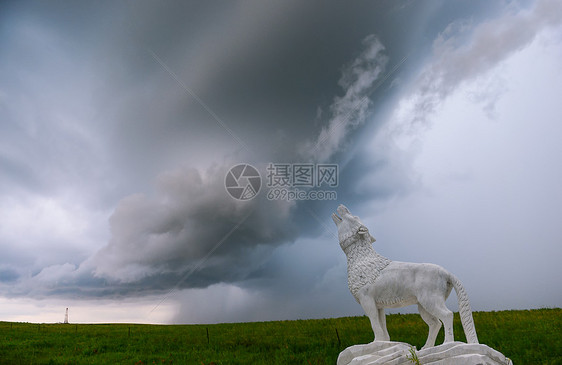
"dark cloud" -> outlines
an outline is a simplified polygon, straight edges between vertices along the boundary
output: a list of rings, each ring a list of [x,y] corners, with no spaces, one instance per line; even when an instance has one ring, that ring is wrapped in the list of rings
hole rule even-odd
[[[269,319],[273,310],[279,320],[299,312],[304,316],[328,316],[350,308],[333,282],[345,289],[345,263],[333,238],[329,215],[337,204],[333,201],[270,202],[263,194],[249,202],[235,201],[225,191],[224,180],[228,168],[242,161],[256,165],[264,178],[266,162],[331,162],[339,165],[338,200],[364,211],[373,202],[389,201],[417,190],[419,182],[412,166],[416,150],[403,151],[384,130],[406,88],[416,97],[414,119],[432,112],[435,105],[466,80],[476,78],[533,40],[539,30],[559,22],[557,3],[546,1],[521,12],[513,3],[505,16],[479,24],[506,9],[504,2],[437,2],[385,1],[348,4],[292,1],[274,2],[169,2],[162,4],[139,1],[127,3],[3,2],[0,21],[0,105],[0,247],[0,290],[6,296],[106,298],[154,295],[165,299],[174,289],[185,303],[176,319],[180,321],[200,321]],[[225,295],[236,304],[220,319],[205,304]],[[488,95],[473,94],[493,114],[494,102]],[[332,248],[322,252],[321,239]],[[322,299],[332,304],[317,308]]]
[[[55,288],[61,288],[63,275],[70,277],[87,288],[88,274],[102,280],[109,286],[97,291],[82,290],[82,295],[128,291],[138,292],[141,286],[147,292],[186,287],[204,287],[215,283],[241,281],[261,267],[275,246],[293,241],[298,233],[296,221],[291,215],[296,203],[268,201],[263,197],[251,202],[238,202],[227,195],[224,185],[224,177],[230,165],[209,168],[203,172],[195,168],[176,169],[160,174],[153,196],[141,194],[131,195],[121,200],[110,218],[110,239],[108,244],[76,268],[71,265],[55,265],[44,268],[30,282],[56,282]],[[126,164],[134,171],[142,170],[162,159],[158,157],[151,161],[144,147],[155,140],[172,141],[184,132],[195,130],[194,140],[201,137],[196,134],[205,133],[191,123],[173,128],[174,119],[180,117],[193,120],[193,112],[186,114],[182,103],[186,96],[193,96],[184,84],[175,79],[177,75],[162,64],[164,70],[157,68],[162,75],[152,80],[158,84],[170,83],[171,87],[167,97],[156,99],[151,93],[144,95],[129,89],[127,94],[119,94],[105,105],[104,113],[124,121],[118,124],[128,130],[118,131],[116,135],[128,134],[123,140],[128,154],[134,157],[136,164]],[[343,96],[335,98],[331,107],[333,118],[320,137],[334,141],[319,141],[328,144],[324,160],[338,150],[347,133],[364,121],[369,101],[365,96],[382,74],[387,57],[383,54],[384,47],[376,37],[372,35],[363,40],[363,51],[343,68],[339,84],[344,90]],[[211,123],[220,130],[220,121],[195,98],[197,103],[191,100],[191,106],[197,108],[201,118],[211,118]],[[188,139],[185,151],[195,151],[204,147],[190,145]],[[131,102],[142,109],[127,107]],[[163,129],[157,115],[168,127]],[[295,150],[289,160],[293,160],[298,156]],[[160,57],[153,53],[153,57],[161,63]],[[316,161],[316,151],[310,152]],[[154,89],[166,89],[163,85]],[[175,147],[180,142],[171,142]],[[144,110],[149,103],[151,108]],[[167,167],[158,164],[160,169]]]
[[[93,265],[95,276],[121,282],[134,282],[150,276],[178,272],[186,272],[198,265],[197,272],[180,285],[199,287],[198,276],[206,283],[241,279],[261,264],[259,247],[274,246],[294,238],[295,231],[290,226],[290,204],[282,202],[276,204],[261,198],[250,202],[237,201],[227,194],[224,184],[227,168],[215,167],[202,174],[195,169],[174,171],[161,176],[159,180],[159,193],[154,199],[140,195],[134,195],[121,200],[110,220],[112,238],[108,245],[84,265]],[[207,253],[221,243],[211,257],[206,258]],[[172,282],[168,286],[177,284]]]
[[[337,316],[350,315],[349,309],[355,302],[352,296],[345,293],[341,288],[347,289],[346,260],[335,238],[325,231],[316,235],[314,239],[299,238],[295,243],[277,247],[263,269],[243,282],[228,284],[214,284],[206,290],[191,290],[178,291],[175,295],[183,304],[172,320],[175,323],[205,323],[243,321],[280,320],[306,318],[323,318]],[[352,314],[361,315],[361,308],[358,306]]]
[[[232,199],[226,192],[224,181],[229,166],[212,167],[203,172],[193,168],[176,170],[161,174],[157,182],[158,187],[154,197],[137,194],[125,198],[120,201],[110,219],[110,240],[108,245],[84,262],[73,275],[80,279],[79,273],[89,273],[116,286],[114,291],[122,291],[129,283],[131,291],[138,292],[139,282],[149,292],[155,291],[154,282],[158,289],[205,287],[215,283],[242,281],[261,268],[277,245],[293,241],[299,233],[296,222],[292,214],[296,206],[295,202],[269,201],[263,196],[251,202],[242,202]],[[323,160],[338,150],[347,133],[364,121],[369,100],[364,96],[381,76],[386,58],[381,52],[384,48],[375,36],[369,36],[364,41],[364,51],[344,68],[340,83],[345,91],[344,96],[335,98],[332,107],[333,118],[319,137],[320,145],[326,144]],[[42,270],[35,278],[39,281],[56,276],[69,274],[69,266],[53,266]],[[315,156],[318,149],[314,146],[308,151]],[[309,231],[304,236],[314,234]]]
[[[375,87],[377,82],[382,78],[388,58],[384,53],[384,46],[375,35],[369,35],[363,41],[364,48],[361,54],[351,62],[343,69],[339,84],[344,90],[344,96],[336,97],[330,107],[331,118],[323,128],[313,142],[305,145],[303,154],[306,160],[324,162],[340,149],[342,142],[351,130],[364,123],[371,101],[369,97]]]
[[[7,283],[12,283],[16,281],[19,277],[18,273],[14,270],[10,268],[2,268],[4,269],[0,269],[0,282]]]

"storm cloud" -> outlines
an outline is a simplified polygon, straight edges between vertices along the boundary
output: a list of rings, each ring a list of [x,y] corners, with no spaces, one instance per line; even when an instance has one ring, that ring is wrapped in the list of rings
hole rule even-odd
[[[348,132],[365,121],[371,101],[369,97],[375,87],[376,83],[383,74],[388,58],[384,53],[384,47],[375,35],[369,35],[362,41],[364,49],[360,55],[346,66],[338,83],[344,90],[344,95],[336,97],[330,107],[331,116],[326,125],[321,130],[317,138],[311,143],[305,144],[305,160],[324,162],[337,152]]]
[[[156,177],[156,188],[152,196],[134,194],[121,199],[109,219],[110,237],[108,244],[78,265],[66,264],[45,267],[27,283],[31,286],[34,281],[48,293],[51,287],[74,281],[76,286],[94,286],[80,292],[84,296],[97,296],[103,293],[126,294],[128,287],[138,295],[144,287],[148,293],[173,289],[206,287],[213,284],[242,281],[263,266],[276,246],[294,241],[299,231],[291,210],[295,210],[296,202],[268,200],[264,197],[248,202],[238,201],[229,196],[225,187],[225,176],[234,162],[229,165],[214,165],[203,172],[196,168],[182,168],[165,172]],[[332,116],[313,145],[305,144],[301,150],[310,156],[305,161],[326,161],[328,157],[337,152],[349,131],[364,122],[369,104],[368,93],[382,74],[387,58],[383,53],[384,48],[376,36],[370,35],[363,40],[361,54],[343,68],[339,83],[345,95],[335,98],[330,108]],[[103,281],[103,287],[95,291],[95,285]],[[299,156],[296,152],[289,160],[294,160]],[[38,294],[42,290],[35,288],[32,293]],[[174,79],[178,77],[168,69]],[[262,167],[262,176],[267,174]]]
[[[193,168],[185,168],[164,172],[157,177],[155,195],[134,194],[120,200],[109,220],[111,236],[107,245],[77,266],[66,264],[46,267],[34,278],[39,284],[52,283],[60,284],[64,278],[76,280],[76,284],[87,286],[83,281],[93,274],[93,283],[104,282],[101,292],[123,295],[129,288],[138,295],[144,287],[148,293],[173,289],[206,287],[214,284],[242,281],[264,266],[276,246],[294,241],[299,233],[298,224],[291,214],[296,208],[296,203],[279,200],[256,199],[248,202],[234,200],[226,191],[224,179],[231,165],[215,165],[204,171]],[[339,150],[349,131],[364,122],[369,104],[368,94],[382,75],[387,58],[383,52],[384,48],[376,36],[370,35],[363,40],[360,55],[343,67],[339,83],[345,95],[335,98],[330,108],[332,116],[320,133],[315,144],[304,144],[302,151],[307,151],[308,157],[305,161],[324,161]],[[95,287],[82,291],[82,295],[100,296]],[[289,160],[294,160],[299,156],[296,152]],[[262,176],[268,174],[262,167]]]
[[[201,279],[196,275],[183,283],[190,287],[199,287],[218,282],[241,280],[263,264],[264,256],[274,246],[295,239],[295,229],[291,228],[290,213],[291,204],[284,202],[269,202],[263,199],[246,203],[229,197],[223,184],[227,169],[214,168],[202,174],[196,170],[180,170],[166,173],[159,178],[158,196],[152,199],[142,195],[133,195],[121,200],[110,219],[111,238],[109,243],[84,264],[94,266],[94,275],[123,282],[133,282],[152,276],[190,270],[203,258],[208,258],[196,268],[201,274]],[[213,256],[205,257],[212,250]],[[162,285],[174,285],[173,281]]]
[[[518,277],[528,288],[557,270],[555,243],[561,238],[548,217],[557,217],[555,183],[559,182],[555,119],[560,113],[551,97],[560,93],[548,80],[557,77],[551,60],[559,58],[560,4],[555,1],[436,2],[387,1],[348,4],[292,1],[259,2],[77,3],[5,2],[0,5],[0,245],[0,298],[7,306],[6,319],[45,320],[16,312],[18,307],[36,309],[35,301],[82,308],[85,314],[99,302],[113,309],[120,303],[144,313],[128,320],[182,323],[279,319],[362,314],[347,290],[345,257],[339,248],[329,214],[342,202],[358,213],[377,236],[377,249],[393,259],[438,262],[459,274],[467,285],[476,310],[560,305],[560,296],[536,293],[532,300],[510,290],[502,303],[483,277]],[[338,170],[337,200],[268,200],[268,163],[337,164]],[[525,280],[507,263],[473,272],[469,264],[480,255],[465,248],[473,245],[488,252],[490,260],[506,249],[511,262],[522,263],[520,238],[541,235],[535,258],[545,261]],[[250,201],[234,200],[225,188],[225,178],[230,168],[243,162],[258,168],[263,189]],[[469,230],[489,233],[495,243],[455,239]],[[510,221],[533,228],[514,236]],[[532,176],[525,176],[509,156],[525,163]],[[478,142],[478,148],[465,147],[464,135]],[[512,210],[502,208],[515,200],[527,203]],[[472,127],[464,126],[465,115],[476,121]],[[539,118],[534,130],[524,121]],[[528,66],[534,56],[541,71]],[[536,196],[541,187],[551,199]]]

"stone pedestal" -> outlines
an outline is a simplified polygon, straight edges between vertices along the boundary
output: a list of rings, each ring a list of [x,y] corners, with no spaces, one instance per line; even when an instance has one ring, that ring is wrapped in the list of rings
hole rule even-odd
[[[468,344],[460,342],[452,342],[426,349],[415,351],[414,347],[406,343],[387,341],[378,341],[367,344],[350,346],[339,354],[337,365],[377,365],[381,364],[390,365],[409,365],[413,364],[434,365],[513,365],[513,363],[501,353],[483,344]],[[414,361],[416,356],[419,362]],[[414,351],[412,355],[412,348]]]

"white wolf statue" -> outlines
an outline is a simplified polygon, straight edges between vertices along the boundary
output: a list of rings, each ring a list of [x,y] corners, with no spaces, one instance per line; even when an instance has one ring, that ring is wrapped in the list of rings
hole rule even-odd
[[[375,240],[357,216],[353,216],[343,204],[337,208],[338,214],[332,214],[332,218],[338,229],[339,244],[347,257],[349,289],[369,317],[376,341],[391,341],[387,329],[384,308],[397,308],[418,303],[418,309],[422,319],[429,325],[429,334],[423,349],[433,347],[442,322],[445,330],[444,343],[453,342],[453,313],[446,307],[445,302],[453,287],[457,293],[461,321],[468,343],[478,344],[478,340],[475,329],[468,297],[461,283],[454,275],[437,265],[391,261],[374,251],[372,244]]]

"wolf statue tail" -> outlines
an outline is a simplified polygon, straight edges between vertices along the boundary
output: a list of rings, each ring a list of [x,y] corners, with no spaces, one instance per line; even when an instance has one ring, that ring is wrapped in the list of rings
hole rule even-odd
[[[468,343],[478,343],[478,340],[475,328],[468,296],[464,288],[458,278],[451,274],[451,281],[455,290],[456,291],[459,305],[459,312],[463,329]]]

